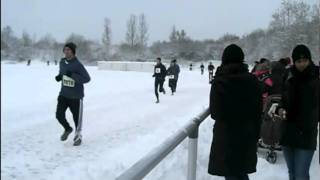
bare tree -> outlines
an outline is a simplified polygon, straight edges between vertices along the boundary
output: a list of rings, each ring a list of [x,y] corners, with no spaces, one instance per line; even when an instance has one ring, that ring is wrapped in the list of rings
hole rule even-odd
[[[106,51],[106,56],[109,56],[110,55],[111,41],[111,23],[110,19],[106,18],[104,20],[104,31],[102,41],[104,45],[105,53]]]
[[[128,45],[129,43],[130,48],[134,48],[137,44],[138,37],[137,30],[137,17],[135,15],[131,15],[128,21],[127,20],[127,24],[126,41]]]
[[[22,33],[22,37],[20,43],[21,41],[21,45],[19,49],[18,48],[19,54],[19,59],[24,60],[28,59],[32,57],[32,40],[30,35],[25,31]]]
[[[139,24],[138,28],[139,34],[138,36],[139,42],[138,42],[141,48],[143,49],[147,46],[148,36],[148,26],[146,20],[146,18],[144,14],[141,14],[139,17]]]
[[[25,48],[26,47],[32,46],[32,40],[30,35],[25,31],[24,31],[22,35],[22,44]]]
[[[8,58],[9,57],[13,59],[19,58],[20,60],[19,53],[21,43],[20,39],[19,39],[15,36],[13,31],[11,27],[9,26],[5,26],[1,31],[1,42],[2,40],[1,47],[1,56],[4,57]]]
[[[176,28],[174,25],[170,34],[169,39],[171,42],[176,42],[177,40],[177,33]]]
[[[176,37],[177,41],[181,41],[180,42],[188,39],[187,36],[186,32],[183,28],[180,32],[179,30],[177,31],[176,32]],[[173,36],[173,35],[174,34],[170,35]]]
[[[299,24],[306,23],[308,21],[310,13],[310,5],[307,4],[303,2],[298,2],[294,4],[293,8],[294,10],[293,9],[293,14],[295,18],[295,21],[294,22]]]
[[[187,37],[185,30],[182,29],[180,35],[179,39],[182,40],[186,40],[186,35]]]
[[[281,6],[272,16],[273,20],[270,24],[273,28],[284,29],[284,28],[289,26],[292,25],[292,24],[294,20],[294,13],[295,9],[294,7],[297,2],[296,1],[282,0]]]
[[[11,27],[9,26],[7,26],[3,28],[1,32],[1,39],[4,43],[9,44],[10,39],[13,37],[13,31]]]
[[[10,44],[10,39],[12,39],[13,33],[13,32],[10,26],[7,26],[2,29],[1,30],[1,57],[5,57],[5,58],[9,56]]]
[[[287,0],[283,0],[282,3],[282,9],[281,14],[283,18],[284,26],[288,26],[292,24],[292,19],[293,15],[292,17],[293,11],[293,4],[291,3]]]

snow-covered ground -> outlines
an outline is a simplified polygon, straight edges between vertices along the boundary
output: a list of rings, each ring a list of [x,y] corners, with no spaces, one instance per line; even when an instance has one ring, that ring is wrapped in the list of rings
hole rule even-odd
[[[72,146],[72,136],[65,143],[58,140],[63,130],[55,118],[55,110],[60,84],[55,81],[54,77],[58,71],[58,67],[41,63],[32,63],[29,67],[24,64],[1,64],[1,178],[7,180],[112,180],[151,150],[187,123],[190,119],[208,106],[210,89],[207,74],[201,76],[199,70],[191,72],[187,71],[182,71],[178,84],[177,94],[171,97],[170,93],[160,95],[160,104],[155,104],[152,74],[135,72],[119,72],[99,71],[96,66],[87,68],[93,80],[85,86],[83,134],[83,144],[79,147]],[[187,140],[180,145],[144,179],[157,180],[170,180],[185,179],[187,167]],[[213,120],[209,118],[200,126],[198,157],[198,167],[197,176],[199,180],[218,180],[222,178],[207,175],[207,167],[212,135]],[[280,153],[279,161],[273,165],[266,162],[263,158],[259,158],[258,173],[251,175],[252,179],[263,180],[287,180],[286,167],[283,159]],[[319,178],[318,151],[313,160],[310,172],[313,180]],[[71,112],[67,111],[67,118],[73,126]],[[259,156],[263,157],[265,153],[261,152]],[[167,81],[166,81],[165,86],[168,93]]]

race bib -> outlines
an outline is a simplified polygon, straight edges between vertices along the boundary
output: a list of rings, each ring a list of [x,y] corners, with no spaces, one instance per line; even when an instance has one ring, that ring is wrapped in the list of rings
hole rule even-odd
[[[174,79],[174,75],[169,75],[169,79]]]
[[[64,74],[62,80],[63,86],[70,87],[74,87],[75,85],[75,81],[71,78],[65,75]]]
[[[156,68],[155,71],[155,73],[160,73],[161,71],[161,69],[160,68]]]

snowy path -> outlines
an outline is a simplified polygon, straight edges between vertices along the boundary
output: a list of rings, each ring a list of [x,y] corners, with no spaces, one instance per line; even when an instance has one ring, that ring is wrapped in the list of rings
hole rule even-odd
[[[60,142],[59,139],[62,129],[55,119],[56,96],[59,90],[59,84],[52,79],[57,72],[57,67],[36,66],[26,67],[22,65],[5,65],[2,72],[3,95],[2,134],[2,159],[4,163],[1,168],[3,177],[11,179],[58,179],[73,178],[72,173],[77,180],[81,175],[83,179],[101,179],[97,175],[109,179],[120,173],[126,167],[128,162],[134,162],[152,148],[152,144],[148,146],[151,137],[155,146],[181,126],[191,117],[207,105],[207,100],[201,97],[208,97],[209,85],[201,82],[193,82],[192,76],[186,73],[185,78],[181,78],[178,93],[174,96],[167,94],[160,97],[161,103],[156,105],[153,90],[153,79],[149,73],[137,73],[97,71],[95,67],[89,68],[92,78],[92,82],[86,86],[83,133],[85,143],[79,148],[73,147],[71,139],[65,143]],[[185,81],[191,81],[192,86],[182,85]],[[134,152],[134,148],[140,151]],[[68,112],[69,118],[72,115]]]
[[[83,136],[83,144],[79,147],[72,147],[72,135],[65,143],[59,140],[62,129],[55,118],[56,99],[60,86],[55,82],[54,77],[58,71],[57,67],[38,64],[27,67],[23,65],[1,65],[1,105],[2,109],[1,118],[1,178],[11,180],[39,180],[112,180],[127,168],[185,124],[192,117],[208,106],[208,97],[210,89],[206,75],[201,76],[199,71],[193,72],[182,72],[176,95],[171,96],[166,81],[165,86],[168,93],[160,96],[160,104],[155,104],[155,98],[153,92],[153,79],[149,73],[98,71],[96,67],[88,67],[92,80],[85,88]],[[187,145],[184,141],[180,146],[161,163],[146,179],[185,179],[187,153],[186,149]],[[199,143],[198,179],[204,180],[221,178],[211,177],[206,173],[207,169],[208,157],[212,135],[211,130],[213,123],[209,118],[201,127]],[[275,165],[267,164],[264,159],[259,159],[258,172],[252,176],[256,179],[286,179],[286,171],[284,163],[281,157],[279,163]],[[318,155],[317,155],[312,166],[311,174],[314,178],[319,175]],[[68,110],[67,117],[71,125],[74,125]]]

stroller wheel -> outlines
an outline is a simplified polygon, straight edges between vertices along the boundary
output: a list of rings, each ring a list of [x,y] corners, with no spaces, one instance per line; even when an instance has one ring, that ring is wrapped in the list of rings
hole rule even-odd
[[[276,152],[272,151],[268,151],[270,152],[267,152],[266,157],[266,159],[269,163],[274,164],[275,164],[277,160],[277,156]]]

